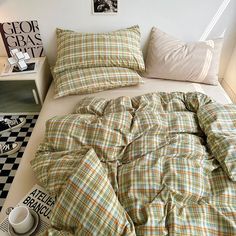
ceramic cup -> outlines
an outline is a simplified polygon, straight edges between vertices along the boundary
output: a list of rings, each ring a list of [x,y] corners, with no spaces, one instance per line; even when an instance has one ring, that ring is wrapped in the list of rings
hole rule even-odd
[[[16,233],[23,234],[27,232],[32,228],[34,223],[34,219],[28,208],[24,206],[18,206],[20,207],[16,207],[10,212],[9,217],[9,222],[10,224],[13,228]]]

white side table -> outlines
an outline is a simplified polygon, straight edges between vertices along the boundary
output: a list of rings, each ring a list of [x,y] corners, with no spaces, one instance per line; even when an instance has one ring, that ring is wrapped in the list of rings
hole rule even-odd
[[[24,73],[18,72],[18,74],[7,75],[1,76],[1,73],[5,67],[3,66],[8,63],[6,57],[0,57],[0,82],[1,90],[3,91],[8,91],[6,96],[9,96],[9,101],[14,103],[14,99],[17,100],[16,98],[11,98],[11,91],[12,89],[12,94],[16,92],[14,88],[14,81],[16,85],[17,84],[15,87],[17,90],[21,90],[22,89],[22,93],[26,93],[25,89],[27,89],[27,94],[28,93],[31,93],[33,98],[34,98],[36,104],[42,105],[46,95],[50,82],[51,82],[49,66],[48,67],[47,61],[45,57],[37,58],[33,58],[28,62],[33,62],[37,60],[38,62],[37,67],[37,71],[33,73]],[[10,88],[10,82],[11,84],[11,90],[9,90]],[[21,91],[17,91],[20,95]],[[5,90],[4,89],[3,85],[4,87],[5,85]],[[24,94],[21,94],[22,95],[24,96]],[[22,84],[21,88],[20,86]],[[9,87],[8,85],[9,82]]]

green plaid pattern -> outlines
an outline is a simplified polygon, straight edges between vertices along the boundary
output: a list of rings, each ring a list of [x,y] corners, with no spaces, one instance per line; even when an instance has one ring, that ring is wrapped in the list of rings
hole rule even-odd
[[[57,29],[57,60],[54,69],[54,73],[59,73],[66,70],[96,67],[122,67],[132,69],[138,71],[144,71],[145,67],[140,44],[140,31],[138,26],[134,26],[129,28],[107,33],[100,33],[96,34],[92,33],[80,33],[72,31]]]
[[[225,171],[232,180],[236,181],[236,148],[235,144],[236,136],[236,132],[235,128],[236,124],[236,107],[231,104],[226,106],[213,104],[208,104],[210,105],[204,107],[198,114],[200,120],[200,124],[202,128],[207,135],[208,139],[208,143],[210,144],[211,151],[216,157]]]
[[[143,82],[142,78],[140,77],[138,73],[130,69],[125,68],[113,67],[96,67],[92,68],[88,68],[76,70],[67,70],[60,74],[60,76],[54,76],[55,88],[55,98],[57,98],[69,95],[78,94],[87,94],[101,91],[114,88],[128,86],[136,85]]]
[[[86,98],[80,101],[73,114],[61,117],[55,117],[47,122],[45,139],[31,164],[39,180],[48,191],[57,197],[57,201],[51,216],[51,227],[44,235],[178,235],[236,235],[236,189],[235,174],[236,160],[234,156],[236,144],[236,138],[234,134],[236,130],[235,105],[219,105],[203,94],[197,93],[177,93],[152,93],[133,98],[126,97],[110,100],[99,98]]]
[[[138,26],[133,27],[108,33],[92,34],[83,34],[67,30],[57,29],[57,57],[56,64],[52,70],[52,72],[55,82],[55,98],[75,94],[79,94],[92,93],[108,89],[119,87],[135,85],[142,82],[142,79],[136,71],[144,72],[145,68],[142,52],[140,45],[140,31]]]

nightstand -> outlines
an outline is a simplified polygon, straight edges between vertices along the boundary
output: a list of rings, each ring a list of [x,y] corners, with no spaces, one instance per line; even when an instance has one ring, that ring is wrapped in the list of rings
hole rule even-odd
[[[1,76],[1,73],[4,68],[4,64],[8,63],[6,57],[0,57],[0,113],[20,113],[35,112],[39,112],[45,98],[50,82],[51,82],[49,66],[45,57],[37,58],[32,58],[29,62],[37,61],[37,68],[36,72],[32,73],[24,73],[18,72],[19,74],[8,75]]]

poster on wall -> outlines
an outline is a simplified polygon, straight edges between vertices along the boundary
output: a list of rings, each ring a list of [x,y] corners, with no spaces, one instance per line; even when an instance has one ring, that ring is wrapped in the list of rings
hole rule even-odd
[[[114,14],[118,13],[118,0],[92,0],[93,10],[93,14]]]
[[[0,30],[2,37],[8,56],[9,57],[11,57],[10,52],[11,49],[15,49],[16,48],[22,52],[26,52],[30,55],[31,59],[33,57],[40,57],[45,56],[42,42],[39,28],[38,23],[35,19],[30,21],[24,21],[10,22],[0,23]]]

